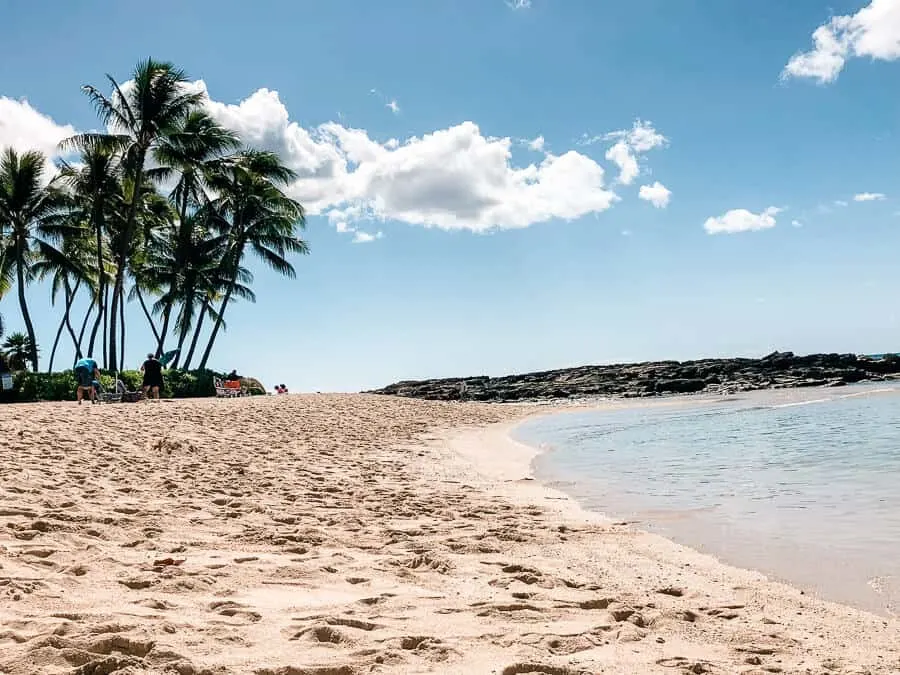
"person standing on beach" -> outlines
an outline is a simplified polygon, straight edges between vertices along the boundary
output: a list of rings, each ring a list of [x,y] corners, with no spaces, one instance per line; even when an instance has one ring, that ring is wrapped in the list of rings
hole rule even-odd
[[[162,363],[151,353],[147,353],[147,359],[142,365],[140,369],[143,374],[143,380],[142,384],[144,393],[148,398],[154,398],[158,400],[160,396],[160,391],[164,384],[162,370]]]
[[[93,358],[87,357],[77,361],[74,368],[74,372],[77,382],[77,387],[76,394],[79,405],[82,403],[85,389],[89,392],[89,399],[92,403],[95,399],[96,393],[94,385],[95,380],[99,381],[100,377],[100,373],[98,365]]]

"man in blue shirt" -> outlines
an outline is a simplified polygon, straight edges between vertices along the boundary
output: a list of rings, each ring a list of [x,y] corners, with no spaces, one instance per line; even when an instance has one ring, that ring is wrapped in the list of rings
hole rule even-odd
[[[77,361],[75,365],[74,372],[77,382],[77,398],[79,405],[81,405],[85,389],[89,392],[90,399],[93,403],[95,396],[94,380],[99,380],[100,376],[100,372],[96,361],[90,357],[86,357]]]

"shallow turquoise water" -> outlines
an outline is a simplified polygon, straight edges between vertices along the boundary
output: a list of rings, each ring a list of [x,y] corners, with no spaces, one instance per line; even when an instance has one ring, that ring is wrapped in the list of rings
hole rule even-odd
[[[637,520],[641,526],[712,554],[729,563],[758,570],[818,593],[822,597],[889,614],[900,606],[900,394],[891,387],[866,386],[840,389],[756,393],[727,399],[664,401],[635,409],[558,414],[533,420],[516,430],[517,439],[552,450],[536,459],[537,476],[573,496],[585,506],[619,519]]]

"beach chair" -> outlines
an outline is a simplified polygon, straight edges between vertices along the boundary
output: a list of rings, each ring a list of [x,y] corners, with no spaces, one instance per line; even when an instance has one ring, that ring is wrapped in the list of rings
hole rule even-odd
[[[240,381],[223,381],[219,378],[215,378],[214,383],[216,395],[217,398],[228,398],[239,397],[242,393],[240,383]]]
[[[144,392],[140,390],[134,391],[129,391],[123,380],[117,378],[116,383],[116,387],[117,393],[120,397],[120,401],[125,402],[137,402],[143,400],[145,397]]]
[[[99,403],[117,403],[122,401],[122,395],[119,391],[111,392],[106,391],[99,381],[95,380],[94,382],[95,394],[95,401]]]

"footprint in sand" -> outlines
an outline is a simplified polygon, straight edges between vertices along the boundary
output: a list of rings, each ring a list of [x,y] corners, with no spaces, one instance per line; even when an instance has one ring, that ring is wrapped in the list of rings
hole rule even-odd
[[[576,670],[566,667],[535,663],[516,663],[506,667],[501,671],[501,675],[590,675],[585,671]]]
[[[289,631],[289,640],[294,641],[303,640],[318,644],[346,645],[351,645],[357,641],[344,632],[332,626],[325,624],[309,626],[297,632]]]
[[[212,603],[208,606],[209,610],[220,616],[238,619],[248,622],[253,623],[260,621],[262,617],[259,613],[248,609],[242,604],[230,601],[218,601]]]
[[[287,666],[273,669],[269,668],[264,668],[253,671],[254,675],[356,675],[359,671],[355,668],[348,665],[342,666],[313,666],[303,667]]]

